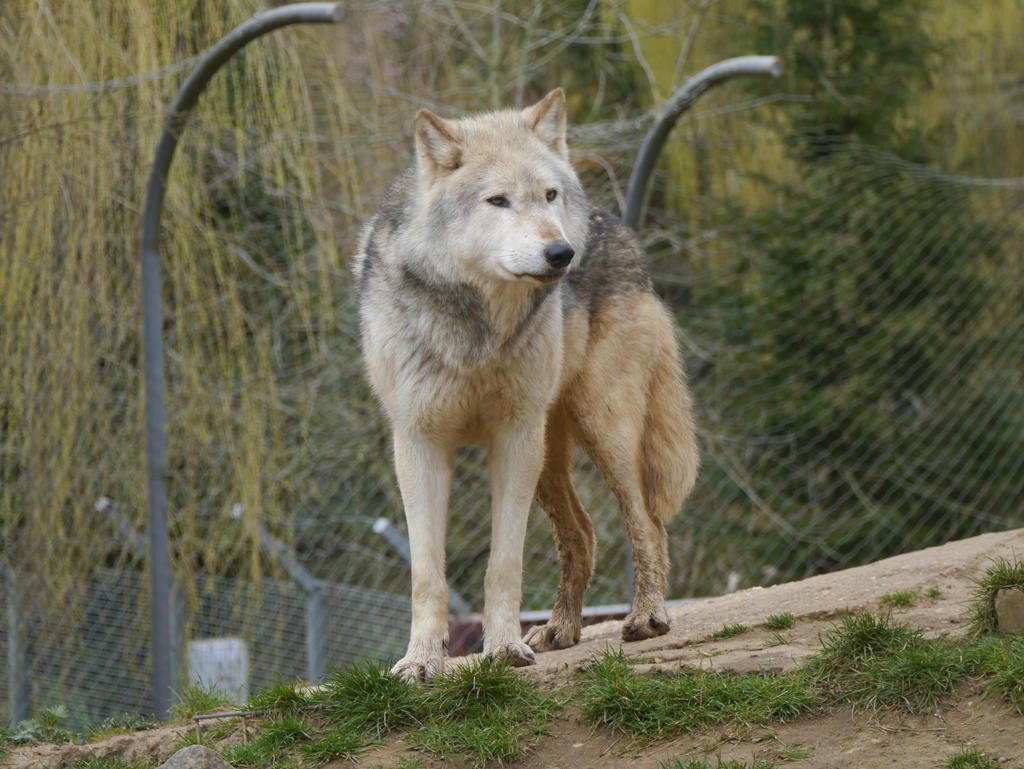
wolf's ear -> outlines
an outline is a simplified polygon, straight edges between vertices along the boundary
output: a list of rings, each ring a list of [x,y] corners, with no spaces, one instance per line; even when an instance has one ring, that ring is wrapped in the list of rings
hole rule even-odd
[[[413,120],[416,154],[421,170],[431,179],[458,169],[462,162],[463,148],[456,136],[454,126],[429,110],[424,108],[419,110]]]
[[[523,116],[531,130],[553,151],[564,159],[568,159],[568,152],[566,140],[566,100],[564,91],[560,88],[556,88],[545,96],[541,101],[523,110]]]

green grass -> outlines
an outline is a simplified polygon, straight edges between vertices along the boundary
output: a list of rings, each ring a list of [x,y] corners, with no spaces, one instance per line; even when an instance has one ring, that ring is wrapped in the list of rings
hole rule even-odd
[[[369,746],[361,735],[342,728],[333,729],[329,729],[319,735],[315,740],[300,746],[299,751],[302,756],[312,762],[316,767],[338,759],[349,758]]]
[[[13,733],[4,723],[0,723],[0,765],[2,765],[4,757],[10,749],[13,743]]]
[[[410,745],[426,750],[442,759],[457,755],[465,756],[476,766],[482,766],[491,761],[506,763],[517,759],[546,732],[559,707],[557,700],[539,689],[517,674],[503,662],[484,661],[478,664],[463,666],[450,671],[425,688],[424,711],[432,715],[404,737]]]
[[[316,701],[328,716],[351,723],[352,727],[372,735],[374,739],[380,739],[393,730],[413,725],[419,716],[425,693],[418,687],[412,686],[387,672],[368,663],[349,667],[332,672],[325,682],[321,691],[314,696]]]
[[[210,745],[222,741],[234,733],[239,728],[240,718],[225,718],[204,722],[201,726],[198,739],[194,728],[182,731],[176,741],[179,749],[196,744]]]
[[[965,747],[958,752],[948,757],[942,766],[948,769],[1001,769],[1000,763],[995,759],[976,748],[969,748]]]
[[[978,674],[986,678],[986,690],[988,694],[998,696],[1017,710],[1018,714],[1024,715],[1024,636],[986,638],[975,647],[974,655]]]
[[[69,710],[62,704],[56,704],[43,709],[35,716],[24,721],[19,724],[17,737],[18,741],[27,742],[33,741],[62,743],[73,741],[77,736],[64,725],[69,716]]]
[[[716,631],[712,634],[712,638],[716,640],[721,640],[736,636],[747,632],[750,630],[749,626],[742,624],[734,624],[732,625],[725,625],[720,630]]]
[[[257,726],[257,736],[249,742],[225,748],[224,757],[235,766],[256,767],[293,764],[311,767],[350,757],[393,734],[400,733],[408,744],[442,759],[457,758],[481,767],[491,762],[506,763],[519,759],[546,730],[560,706],[555,698],[532,685],[504,662],[484,661],[460,666],[422,687],[409,684],[368,664],[333,671],[319,690],[307,695],[295,686],[281,682],[255,695],[245,708],[263,713],[267,720]]]
[[[283,681],[279,681],[260,691],[245,704],[242,709],[249,711],[270,711],[279,715],[290,715],[309,709],[314,703],[313,699],[300,689],[300,684]]]
[[[788,645],[791,641],[781,633],[773,633],[767,643],[767,647],[772,647]]]
[[[969,632],[976,637],[988,633],[998,632],[998,620],[994,605],[996,594],[1001,590],[1011,588],[1024,589],[1024,562],[999,558],[994,560],[981,577],[976,581],[971,600],[971,616],[969,624]]]
[[[879,600],[879,604],[884,607],[899,608],[908,608],[917,604],[921,597],[919,592],[911,590],[904,590],[884,595]]]
[[[723,724],[750,725],[784,721],[816,709],[842,703],[873,709],[890,709],[910,713],[928,712],[953,693],[957,684],[970,678],[980,678],[991,695],[1000,697],[1024,715],[1024,637],[991,637],[970,643],[925,638],[920,631],[894,621],[890,612],[880,614],[864,613],[844,618],[823,636],[821,651],[793,673],[743,675],[682,668],[673,675],[643,675],[632,669],[621,651],[608,653],[596,660],[585,674],[581,700],[584,716],[591,722],[643,742]]]
[[[810,748],[805,748],[798,744],[780,747],[774,751],[777,756],[782,759],[788,761],[799,761],[810,757],[815,751]]]
[[[106,719],[90,728],[86,738],[88,742],[95,742],[115,735],[155,728],[159,724],[150,718],[136,714],[124,713]]]
[[[770,615],[765,622],[765,627],[770,630],[786,630],[792,628],[795,623],[795,618],[793,614],[789,613],[781,613],[783,614]]]
[[[831,700],[875,709],[892,707],[909,712],[920,712],[933,708],[939,699],[952,693],[955,684],[970,675],[973,669],[971,660],[962,647],[952,643],[924,639],[921,632],[893,621],[890,613],[878,615],[862,613],[844,619],[825,636],[821,652],[809,663],[808,668],[817,683]]]
[[[585,689],[582,702],[583,713],[592,722],[639,739],[655,739],[726,723],[747,725],[789,720],[812,709],[818,703],[803,671],[774,675],[738,675],[706,670],[694,671],[683,669],[671,676],[645,676],[630,670],[622,651],[605,653],[585,674]]]
[[[232,704],[230,698],[212,684],[197,683],[186,688],[177,694],[176,703],[170,707],[170,715],[176,722],[187,722],[195,715],[211,712]]]
[[[312,721],[293,715],[285,715],[272,718],[259,727],[258,735],[251,741],[231,746],[224,751],[223,755],[228,762],[237,765],[255,767],[273,766],[281,763],[286,756],[317,739],[318,728]]]
[[[991,635],[956,642],[926,639],[920,631],[894,621],[891,612],[846,616],[823,635],[820,652],[799,669],[788,673],[739,674],[682,668],[671,675],[640,673],[620,649],[595,659],[570,695],[543,691],[504,663],[485,660],[457,667],[426,685],[411,685],[369,664],[334,671],[319,689],[307,693],[296,685],[280,682],[256,694],[245,708],[261,713],[250,717],[251,741],[222,748],[224,758],[237,767],[312,767],[352,757],[395,734],[427,757],[478,767],[509,764],[521,758],[546,732],[561,707],[560,695],[575,697],[589,722],[642,743],[719,726],[741,729],[782,722],[841,703],[867,708],[920,712],[931,710],[953,691],[957,683],[970,678],[1024,714],[1024,637]],[[63,708],[46,709],[28,724],[35,731],[0,731],[0,753],[17,741],[62,733]],[[676,759],[661,765],[665,769],[766,769],[774,764],[725,762],[706,759]],[[238,729],[238,718],[204,729],[202,742],[210,746],[226,740]],[[947,766],[985,769],[988,764],[971,764],[974,754],[966,750],[950,758]],[[73,769],[137,769],[105,758]],[[143,724],[121,717],[100,728],[129,729]],[[807,751],[775,753],[775,761],[800,760]],[[202,692],[182,698],[187,713],[203,700]],[[420,759],[412,756],[402,766],[410,769],[424,766]],[[179,743],[193,744],[192,730]]]

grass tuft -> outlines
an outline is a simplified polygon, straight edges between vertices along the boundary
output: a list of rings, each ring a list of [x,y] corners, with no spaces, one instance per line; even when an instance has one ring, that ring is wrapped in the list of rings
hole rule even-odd
[[[948,757],[942,766],[948,769],[1000,769],[1000,763],[995,759],[976,748],[963,747],[959,752]]]
[[[973,667],[971,660],[962,647],[946,642],[925,640],[920,631],[892,621],[891,614],[862,613],[845,619],[825,636],[820,654],[808,663],[808,669],[818,684],[832,700],[876,708],[893,707],[910,712],[920,712],[932,708],[942,696],[951,694],[956,683],[971,674]]]
[[[317,729],[312,722],[293,715],[286,715],[274,718],[262,724],[258,735],[253,740],[228,747],[222,754],[228,762],[237,765],[259,767],[278,765],[289,752],[300,745],[312,742]]]
[[[777,631],[791,629],[795,623],[795,616],[791,613],[781,613],[783,614],[770,615],[765,622],[766,629]]]
[[[123,713],[106,719],[91,728],[86,736],[87,742],[95,742],[119,734],[128,733],[155,728],[159,723],[151,718],[137,714]]]
[[[920,637],[920,633],[907,626],[893,622],[890,614],[886,613],[877,616],[867,611],[844,619],[827,633],[822,641],[822,650],[816,659],[817,666],[821,672],[828,674],[858,667],[861,663],[898,652],[912,644]]]
[[[371,732],[376,739],[380,739],[394,729],[407,727],[415,723],[422,705],[423,695],[420,689],[369,663],[332,671],[316,698],[317,702],[322,705],[326,714],[349,724],[354,728],[367,732]]]
[[[995,597],[1000,590],[1012,588],[1024,589],[1024,561],[1010,561],[1004,558],[996,558],[981,577],[976,581],[971,600],[971,615],[969,623],[969,633],[976,637],[988,633],[998,632],[998,620],[995,608]]]
[[[991,637],[984,640],[977,648],[977,672],[987,678],[986,689],[987,693],[999,696],[1010,705],[1016,709],[1019,714],[1024,715],[1024,637],[1015,636],[1011,637]]]
[[[917,591],[909,590],[904,590],[884,595],[879,600],[879,604],[885,607],[896,608],[908,608],[914,606],[918,602],[921,597]]]
[[[281,680],[258,692],[243,706],[244,710],[253,711],[264,710],[276,715],[293,715],[304,711],[314,704],[314,700],[301,689],[299,684]]]
[[[442,759],[458,754],[465,756],[476,766],[483,766],[489,762],[509,763],[521,757],[529,746],[545,733],[560,705],[554,698],[543,693],[515,672],[506,661],[495,661],[484,658],[475,663],[458,667],[424,687],[423,712],[432,715],[405,737],[412,746],[426,750]]]
[[[506,661],[498,661],[482,658],[479,662],[458,666],[436,679],[429,688],[429,701],[446,712],[471,714],[517,704],[535,697],[536,691],[526,680],[515,673]]]
[[[34,741],[60,743],[75,741],[76,735],[64,725],[69,717],[69,710],[62,704],[58,703],[45,708],[34,716],[21,722],[18,726],[17,733],[11,738],[21,742],[30,742]]]
[[[802,671],[775,675],[735,675],[706,670],[695,671],[683,669],[673,676],[644,676],[630,669],[621,651],[605,653],[586,673],[586,689],[583,700],[583,713],[591,721],[639,739],[655,739],[678,733],[728,723],[747,725],[789,720],[816,707],[816,696]]]
[[[367,663],[333,671],[321,687],[308,696],[290,684],[279,683],[257,694],[247,706],[249,710],[267,710],[271,718],[260,725],[257,737],[248,743],[230,746],[223,751],[224,758],[236,766],[314,766],[349,758],[398,730],[410,745],[444,759],[454,756],[480,767],[489,762],[507,763],[520,757],[547,728],[560,704],[551,696],[540,691],[506,664],[484,659],[474,664],[460,666],[426,685],[412,685]]]
[[[170,714],[173,720],[180,722],[186,722],[196,715],[211,712],[232,705],[231,699],[212,683],[199,682],[188,687],[178,693],[176,703],[170,707]]]
[[[360,734],[344,728],[337,728],[326,731],[310,742],[299,746],[299,753],[315,766],[319,766],[339,759],[350,758],[368,747],[367,743]]]
[[[720,630],[716,631],[712,634],[712,638],[716,640],[726,639],[732,637],[748,632],[751,629],[747,625],[739,623],[737,624],[723,626]]]
[[[797,744],[780,747],[774,751],[775,755],[779,758],[788,761],[800,761],[810,757],[815,751],[811,748],[806,748],[798,743]]]

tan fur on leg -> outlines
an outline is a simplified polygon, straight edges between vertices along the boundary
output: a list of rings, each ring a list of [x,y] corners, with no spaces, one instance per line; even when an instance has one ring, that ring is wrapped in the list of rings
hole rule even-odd
[[[548,416],[545,465],[537,490],[537,499],[550,518],[559,559],[561,572],[557,595],[549,622],[531,629],[523,640],[536,651],[570,647],[577,643],[581,634],[583,596],[592,575],[595,556],[595,535],[591,519],[577,496],[571,480],[573,439],[570,434],[568,416],[563,408],[556,405]]]

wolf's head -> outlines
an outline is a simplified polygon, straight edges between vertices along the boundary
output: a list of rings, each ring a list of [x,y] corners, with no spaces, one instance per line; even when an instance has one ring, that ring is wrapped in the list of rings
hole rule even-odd
[[[587,236],[588,206],[583,190],[569,161],[566,140],[566,105],[564,92],[557,88],[536,104],[520,111],[511,109],[475,115],[459,120],[446,120],[423,108],[413,120],[421,206],[430,240],[453,258],[452,268],[466,279],[492,282],[496,279],[540,283],[558,281],[580,258]]]

